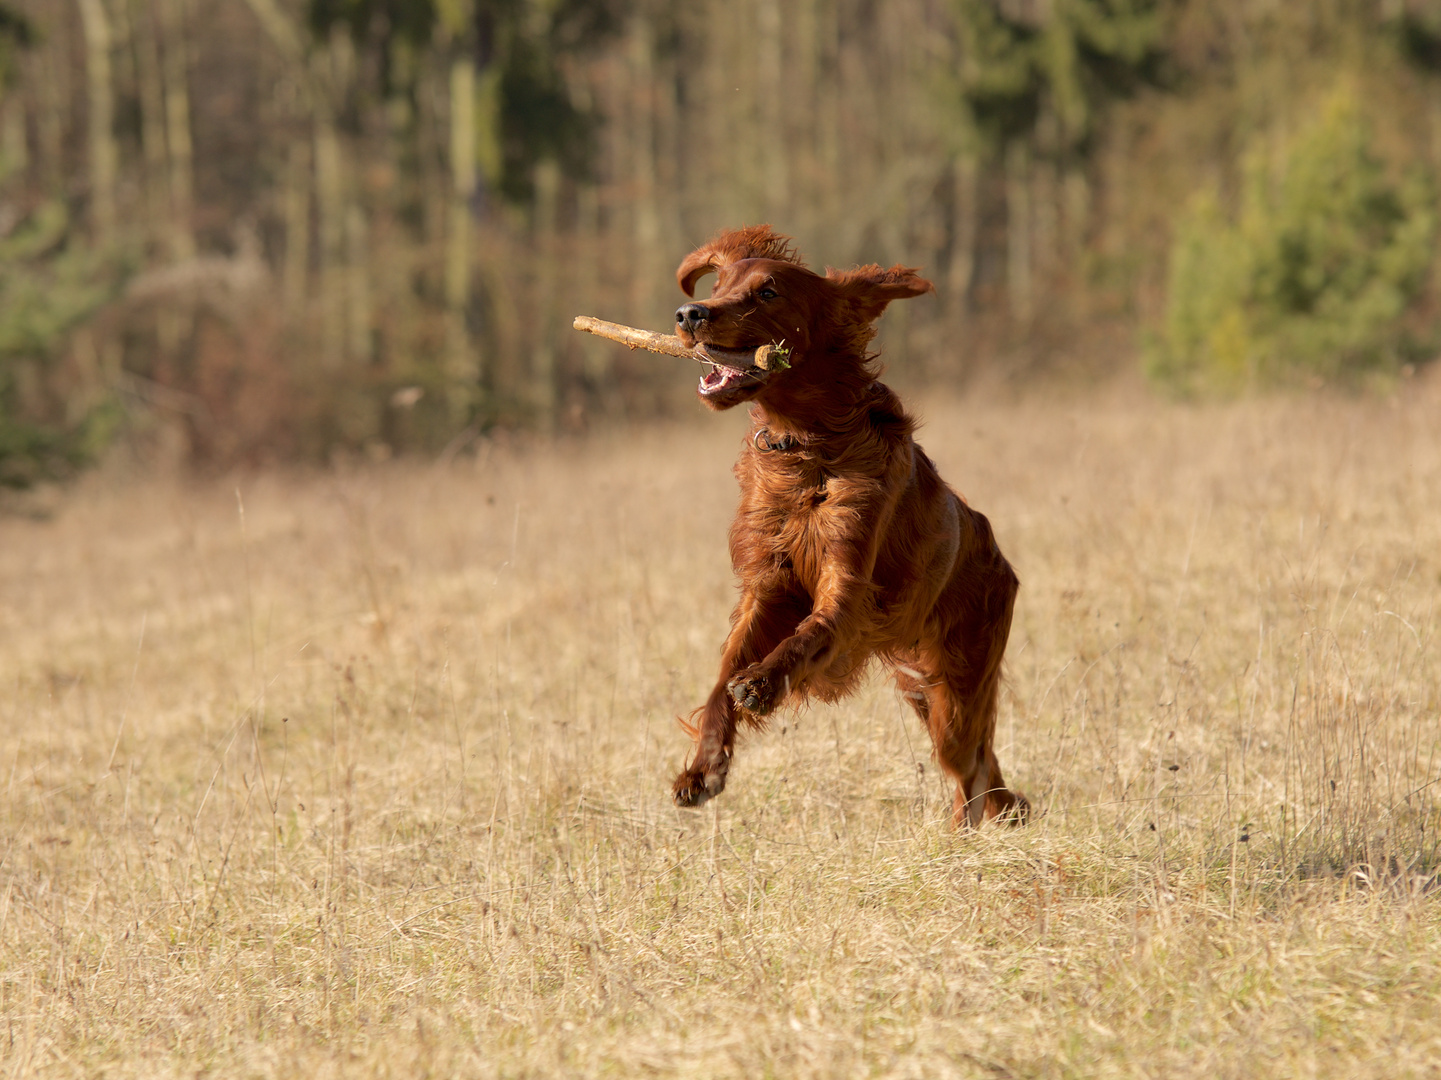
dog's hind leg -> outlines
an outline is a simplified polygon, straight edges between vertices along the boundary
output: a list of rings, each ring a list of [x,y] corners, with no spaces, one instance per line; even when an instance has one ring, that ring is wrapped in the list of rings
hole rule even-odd
[[[1028,806],[1024,797],[1008,790],[993,748],[995,717],[994,691],[988,694],[984,687],[978,695],[951,671],[938,674],[926,690],[924,704],[913,703],[928,727],[939,763],[956,783],[952,820],[958,826],[977,826],[985,820],[1008,816],[1014,823],[1024,820]]]
[[[903,696],[920,718],[930,736],[938,764],[957,784],[953,816],[956,825],[981,823],[991,783],[987,760],[976,730],[965,723],[953,683],[948,680],[944,655],[935,649],[925,648],[894,666],[893,673]]]
[[[943,770],[957,783],[954,818],[956,824],[979,824],[989,785],[989,775],[984,756],[964,724],[957,720],[958,704],[954,686],[948,681],[944,654],[934,648],[924,648],[898,658],[891,670],[902,696],[915,711],[930,735],[936,757]]]
[[[1023,794],[1008,790],[992,745],[986,748],[986,760],[989,777],[989,786],[986,793],[985,818],[998,818],[1014,824],[1022,824],[1029,820],[1031,807],[1028,799]]]
[[[930,730],[940,764],[957,782],[953,816],[956,824],[974,826],[989,818],[1004,817],[1016,824],[1024,820],[1030,807],[1024,797],[1007,790],[993,747],[1003,657],[1008,638],[1018,584],[1013,573],[990,541],[979,552],[963,553],[954,576],[938,602],[933,620],[934,635],[917,653],[931,685],[926,688]],[[982,518],[974,539],[989,541],[989,529]]]

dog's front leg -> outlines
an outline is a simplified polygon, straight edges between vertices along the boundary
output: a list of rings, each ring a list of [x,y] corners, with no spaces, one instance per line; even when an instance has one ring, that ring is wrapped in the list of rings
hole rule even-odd
[[[763,591],[746,591],[732,616],[732,628],[724,646],[720,676],[704,705],[693,714],[693,722],[688,726],[695,741],[695,751],[689,764],[677,777],[672,788],[676,805],[692,807],[701,805],[724,789],[743,701],[737,702],[730,687],[737,673],[769,653],[794,630],[810,609],[802,595],[777,588]],[[762,714],[756,710],[749,710],[757,716]]]
[[[733,701],[750,713],[763,716],[777,707],[789,691],[803,689],[812,679],[827,672],[856,643],[864,640],[873,615],[875,587],[869,578],[874,564],[874,548],[864,543],[836,542],[831,546],[817,582],[812,610],[770,651],[740,671],[728,682]]]

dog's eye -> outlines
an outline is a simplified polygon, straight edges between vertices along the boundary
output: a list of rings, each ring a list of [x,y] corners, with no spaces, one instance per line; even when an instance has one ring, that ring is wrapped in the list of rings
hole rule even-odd
[[[757,295],[761,300],[766,301],[773,300],[779,295],[774,289],[767,286],[760,289]]]

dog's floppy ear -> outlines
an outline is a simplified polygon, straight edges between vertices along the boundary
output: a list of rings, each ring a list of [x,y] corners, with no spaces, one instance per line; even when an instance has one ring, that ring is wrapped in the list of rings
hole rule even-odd
[[[911,298],[935,291],[934,284],[918,275],[917,268],[910,268],[898,264],[885,270],[876,263],[845,271],[827,269],[826,277],[838,287],[861,321],[869,322],[878,318],[892,300]]]
[[[800,264],[801,260],[788,237],[774,232],[769,225],[755,225],[736,230],[724,230],[716,234],[712,239],[685,258],[677,271],[677,279],[686,296],[694,296],[695,283],[707,273],[719,270],[732,263],[751,258],[765,258]]]

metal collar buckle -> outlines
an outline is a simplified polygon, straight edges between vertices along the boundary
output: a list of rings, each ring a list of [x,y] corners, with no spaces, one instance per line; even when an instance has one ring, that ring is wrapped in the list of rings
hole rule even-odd
[[[769,431],[763,428],[757,431],[753,438],[753,444],[760,453],[775,452],[782,452],[794,450],[801,446],[801,440],[792,435],[783,435],[780,439],[772,441]]]

